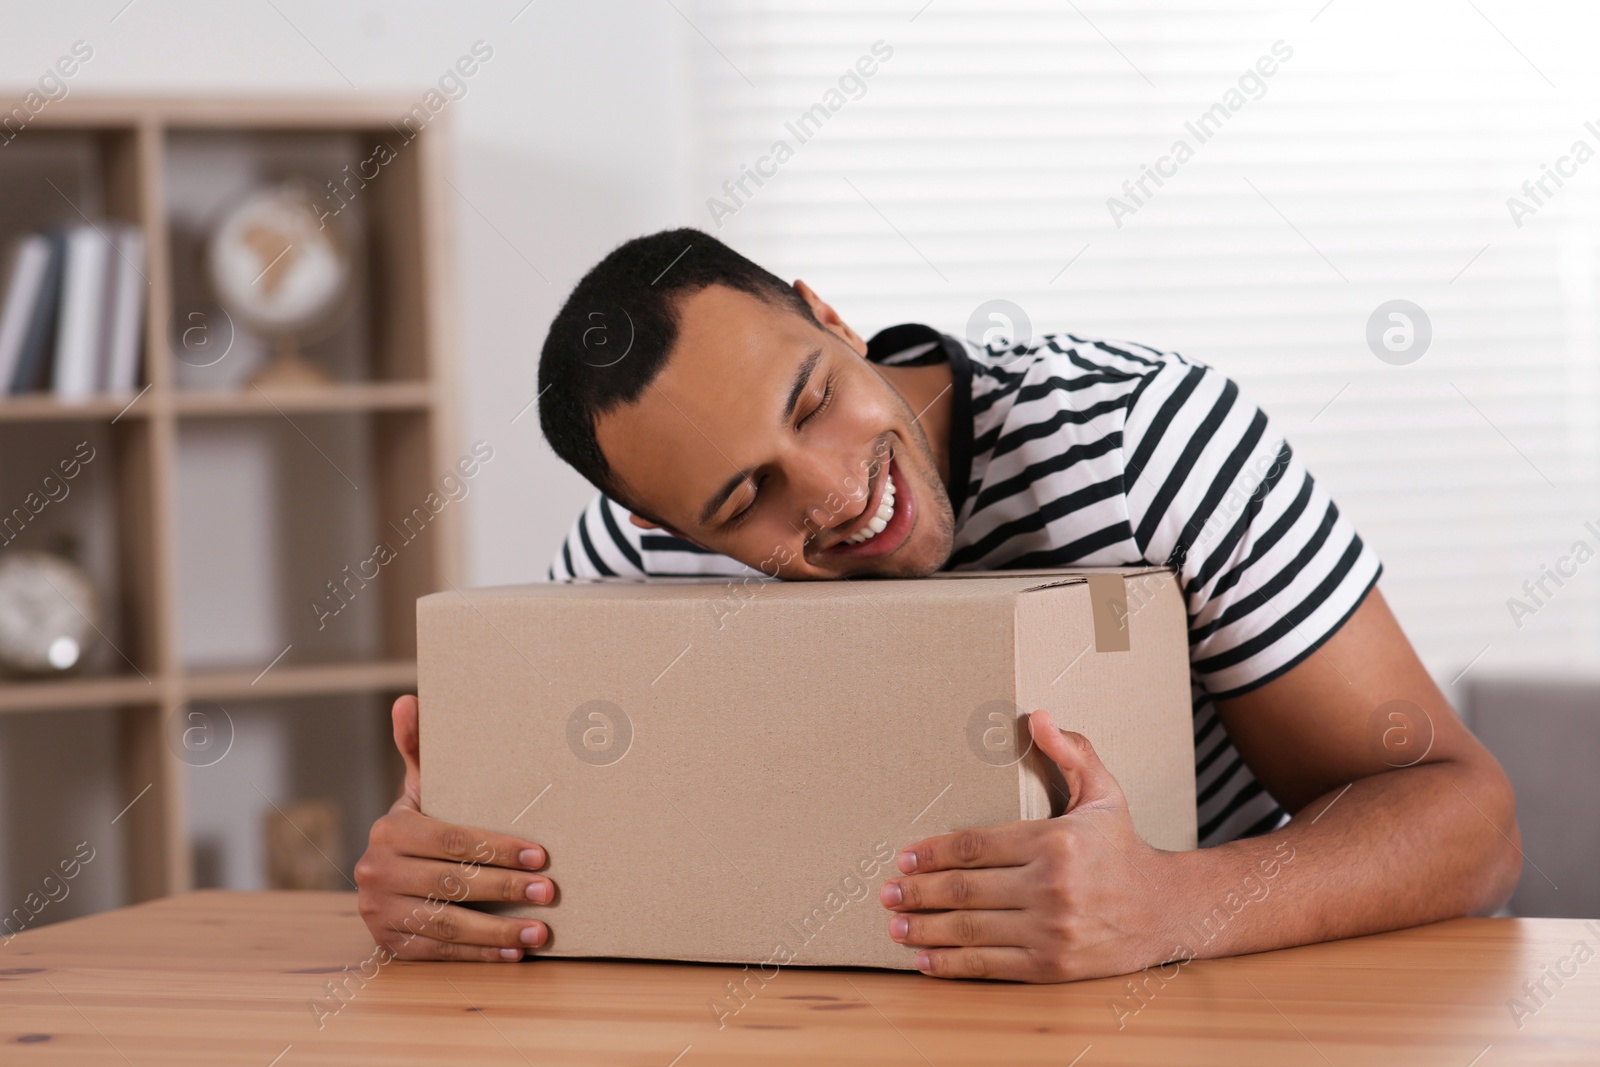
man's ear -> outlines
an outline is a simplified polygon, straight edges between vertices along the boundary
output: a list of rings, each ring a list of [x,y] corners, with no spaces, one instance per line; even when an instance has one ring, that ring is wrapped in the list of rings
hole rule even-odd
[[[805,299],[817,321],[826,328],[840,336],[859,355],[865,357],[867,350],[866,343],[849,325],[845,323],[835,310],[818,296],[803,280],[796,279],[793,284],[796,291]]]

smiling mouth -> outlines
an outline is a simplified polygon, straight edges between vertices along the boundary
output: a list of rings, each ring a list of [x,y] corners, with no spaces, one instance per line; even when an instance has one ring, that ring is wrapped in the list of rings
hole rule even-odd
[[[913,495],[896,460],[891,457],[885,467],[876,502],[850,522],[851,531],[823,551],[824,555],[835,557],[874,557],[886,555],[898,549],[908,540],[916,511]]]
[[[846,545],[853,545],[867,542],[884,530],[895,515],[894,507],[896,490],[894,481],[891,473],[885,472],[885,484],[878,508],[873,517],[862,527],[839,543]]]

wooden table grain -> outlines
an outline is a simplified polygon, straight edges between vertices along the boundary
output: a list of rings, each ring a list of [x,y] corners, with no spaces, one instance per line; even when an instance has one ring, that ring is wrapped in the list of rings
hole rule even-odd
[[[1600,1064],[1600,921],[1463,919],[1405,931],[1226,960],[1199,961],[1146,976],[1141,997],[1131,995],[1128,977],[1054,986],[939,981],[914,974],[792,968],[754,978],[739,968],[691,964],[542,960],[513,965],[377,962],[351,893],[192,893],[28,932],[0,944],[0,1063],[67,1065],[243,1065],[269,1067],[355,1063],[512,1065],[583,1064],[691,1067],[708,1064],[1074,1065],[1433,1065]],[[742,981],[745,997],[733,999],[727,983]]]

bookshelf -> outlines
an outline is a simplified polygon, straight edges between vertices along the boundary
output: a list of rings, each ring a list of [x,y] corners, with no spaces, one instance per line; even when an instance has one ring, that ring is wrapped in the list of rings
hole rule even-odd
[[[197,701],[233,706],[286,701],[382,717],[371,736],[386,737],[388,700],[415,684],[414,599],[461,582],[460,507],[446,507],[360,592],[360,609],[334,640],[312,627],[307,605],[361,543],[370,551],[387,521],[412,512],[464,453],[454,423],[454,313],[444,197],[449,114],[400,135],[395,125],[416,103],[407,98],[99,98],[76,96],[52,103],[0,152],[0,183],[10,195],[0,210],[0,241],[48,226],[102,218],[139,225],[145,234],[147,281],[138,392],[66,402],[45,394],[0,397],[0,507],[7,509],[68,440],[87,439],[96,447],[95,484],[55,506],[50,528],[83,534],[93,559],[84,562],[105,602],[104,641],[83,674],[48,680],[0,679],[0,715],[111,709],[118,794],[130,806],[118,819],[129,901],[185,891],[195,882],[186,783],[191,770],[173,733]],[[306,348],[338,381],[327,388],[248,386],[249,351],[216,367],[191,367],[176,349],[174,323],[206,299],[196,263],[205,217],[242,187],[287,176],[326,180],[368,156],[379,139],[400,146],[355,200],[362,235],[357,312],[339,332]],[[253,557],[237,561],[236,572],[272,571],[285,589],[277,639],[292,637],[281,656],[196,651],[207,626],[185,625],[184,605],[209,604],[206,573],[193,573],[213,520],[224,525],[238,487],[212,453],[242,443],[270,456],[289,455],[251,511],[297,565]],[[240,625],[270,632],[242,598]],[[388,752],[363,756],[380,761],[392,788],[397,762]],[[0,552],[41,545],[30,529]],[[317,452],[351,484],[347,489],[317,458]]]

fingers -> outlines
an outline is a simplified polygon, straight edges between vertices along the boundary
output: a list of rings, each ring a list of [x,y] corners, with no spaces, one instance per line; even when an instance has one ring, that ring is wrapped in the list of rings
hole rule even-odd
[[[554,902],[555,886],[548,877],[489,866],[469,865],[464,871],[459,863],[413,859],[404,865],[396,865],[389,877],[383,880],[386,890],[400,895],[454,901],[493,901],[524,904],[548,904]]]
[[[404,695],[396,699],[391,712],[394,740],[405,764],[404,795],[420,808],[419,704],[416,695]]]
[[[887,880],[880,889],[880,904],[898,911],[940,910],[956,908],[975,909],[1009,909],[1023,907],[1032,901],[1031,883],[1023,867],[1002,867],[986,870],[957,870],[929,873]]]
[[[1087,806],[1113,806],[1125,803],[1120,787],[1103,763],[1087,737],[1079,733],[1057,729],[1048,711],[1036,710],[1029,718],[1030,733],[1041,752],[1058,766],[1067,785],[1070,797],[1069,812]]]
[[[421,961],[510,962],[517,962],[524,958],[524,950],[520,949],[465,945],[418,936],[407,938],[391,949],[397,959]]]
[[[548,860],[544,849],[536,843],[498,833],[441,822],[420,813],[408,796],[402,796],[372,830],[368,850],[355,865],[359,913],[376,940],[404,959],[512,960],[548,941],[549,929],[540,921],[482,913],[454,903],[468,900],[544,904],[553,902],[558,890],[548,877],[534,872]]]
[[[919,953],[915,959],[918,970],[935,977],[961,979],[988,979],[1041,982],[1058,980],[1027,949],[1011,947],[933,949]]]
[[[909,846],[897,856],[897,866],[903,874],[922,873],[941,870],[1018,866],[1028,863],[1034,850],[1028,847],[1029,840],[1038,833],[1038,820],[988,827],[968,828],[917,842]]]
[[[520,951],[541,946],[548,940],[548,929],[543,922],[495,915],[437,901],[422,901],[405,914],[389,917],[394,920],[388,929],[392,940],[401,941],[423,938],[465,947],[485,947],[510,949]],[[395,898],[402,904],[405,898]]]
[[[543,866],[547,858],[544,849],[536,843],[494,832],[443,822],[397,804],[396,809],[374,826],[373,844],[409,856],[516,869],[536,869]]]
[[[414,960],[445,959],[494,961],[520,959],[525,951],[543,946],[549,939],[548,927],[538,921],[496,916],[437,901],[420,901],[408,911],[369,921],[380,943],[398,958]],[[395,906],[404,906],[406,898],[390,898]]]
[[[902,944],[933,947],[966,946],[1019,947],[1037,938],[1037,915],[1019,910],[958,910],[921,914],[899,914],[891,916],[888,922],[889,937]]]

